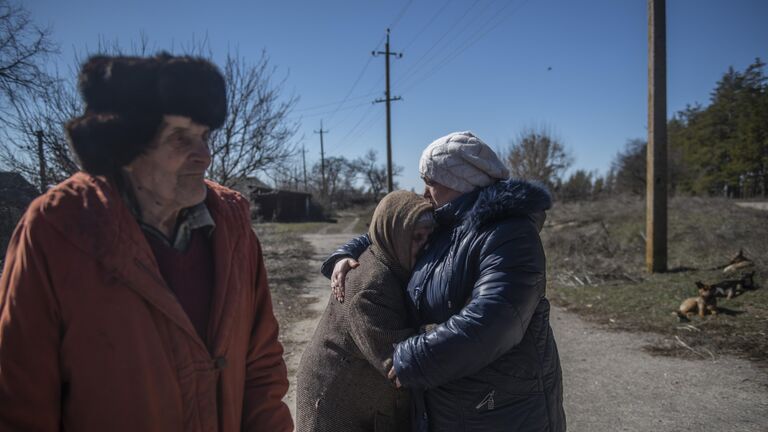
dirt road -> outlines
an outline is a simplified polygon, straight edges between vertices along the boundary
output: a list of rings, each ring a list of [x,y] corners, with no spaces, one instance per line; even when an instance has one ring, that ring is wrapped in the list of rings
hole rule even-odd
[[[319,272],[321,264],[327,255],[337,247],[350,239],[354,234],[347,233],[339,234],[329,234],[319,233],[302,235],[313,246],[313,253],[309,264],[312,269],[313,276],[307,283],[307,293],[302,295],[314,301],[305,312],[307,318],[285,327],[281,322],[281,338],[285,348],[285,358],[288,369],[290,384],[290,388],[285,400],[295,418],[295,378],[301,355],[307,342],[312,336],[321,314],[325,308],[330,297],[330,287],[329,280],[323,277]]]
[[[736,205],[746,208],[751,208],[761,210],[768,211],[768,202],[737,202]]]
[[[717,357],[713,360],[690,360],[652,356],[641,349],[657,336],[652,335],[609,331],[587,323],[562,308],[553,308],[552,324],[559,347],[564,375],[565,405],[569,432],[663,431],[676,432],[682,430],[768,432],[768,373],[758,369],[749,362],[729,357]],[[307,312],[307,319],[282,330],[291,387],[286,399],[291,409],[295,410],[295,375],[303,348],[311,336],[330,295],[328,281],[317,273],[310,282],[308,296],[316,300]],[[321,234],[304,235],[315,250],[310,266],[318,270],[321,261],[329,251],[350,238],[350,233],[333,235]]]

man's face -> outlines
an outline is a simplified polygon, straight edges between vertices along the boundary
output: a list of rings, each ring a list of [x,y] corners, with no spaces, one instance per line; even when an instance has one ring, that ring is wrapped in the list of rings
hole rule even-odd
[[[462,193],[435,182],[427,178],[423,178],[425,185],[424,197],[430,201],[435,208],[438,208],[458,197],[462,195]]]
[[[211,156],[208,144],[210,130],[208,126],[200,125],[194,122],[188,117],[165,114],[163,122],[150,147],[146,152],[138,157],[125,168],[130,174],[135,187],[142,193],[148,193],[159,206],[169,206],[180,209],[198,204],[206,198],[206,188],[204,182],[205,172],[211,162]]]

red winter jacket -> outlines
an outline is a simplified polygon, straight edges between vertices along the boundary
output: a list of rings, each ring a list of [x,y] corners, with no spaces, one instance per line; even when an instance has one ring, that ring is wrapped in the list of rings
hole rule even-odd
[[[104,179],[78,173],[34,201],[22,219],[10,243],[0,285],[0,431],[220,431],[291,431],[293,426],[288,407],[281,401],[289,386],[259,242],[251,228],[247,203],[239,194],[209,182],[206,203],[217,225],[212,236],[215,271],[215,284],[206,341],[202,339],[164,281],[142,231],[113,186]]]

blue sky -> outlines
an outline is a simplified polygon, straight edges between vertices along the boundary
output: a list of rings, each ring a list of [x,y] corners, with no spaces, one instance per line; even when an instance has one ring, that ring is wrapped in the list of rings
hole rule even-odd
[[[62,48],[60,69],[71,66],[73,53],[95,48],[99,39],[118,40],[124,47],[144,33],[158,50],[178,48],[193,39],[206,38],[218,62],[230,48],[254,60],[266,49],[278,78],[284,77],[286,93],[301,97],[292,116],[302,121],[298,138],[308,151],[308,164],[319,159],[319,138],[313,131],[319,129],[321,118],[330,132],[326,137],[326,155],[356,157],[374,148],[385,161],[385,105],[370,103],[384,92],[384,58],[371,56],[371,50],[382,49],[386,27],[392,27],[392,50],[404,52],[403,58],[392,60],[392,92],[404,99],[392,104],[393,158],[405,171],[397,180],[403,188],[422,188],[417,169],[420,153],[433,139],[456,130],[471,130],[494,148],[504,149],[523,128],[543,125],[554,131],[576,158],[574,167],[605,173],[612,159],[628,139],[647,136],[647,1],[641,0],[394,0],[146,1],[23,0],[37,24],[52,26],[54,39]],[[757,57],[768,61],[768,0],[667,0],[668,55],[668,112],[670,116],[690,103],[706,103],[717,81],[730,65],[741,71]]]

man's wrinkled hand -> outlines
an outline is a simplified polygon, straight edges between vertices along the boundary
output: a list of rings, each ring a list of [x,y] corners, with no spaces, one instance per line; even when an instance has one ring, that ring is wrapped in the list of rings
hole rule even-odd
[[[342,302],[344,301],[345,289],[345,282],[347,274],[350,270],[357,268],[359,266],[359,262],[351,258],[342,258],[335,264],[331,278],[331,284],[332,292],[337,301]]]

